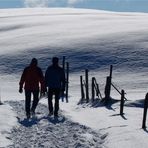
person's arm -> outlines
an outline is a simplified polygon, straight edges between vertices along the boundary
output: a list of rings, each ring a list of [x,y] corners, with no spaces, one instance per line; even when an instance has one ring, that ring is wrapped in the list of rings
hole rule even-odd
[[[45,73],[45,86],[48,87],[50,76],[51,78],[51,73],[52,71],[50,67],[48,67]]]
[[[48,68],[45,73],[45,85],[47,88],[47,84],[48,78],[47,79],[48,76]]]
[[[45,81],[42,70],[39,68],[39,81],[41,85],[41,93],[45,93],[46,91]]]
[[[26,68],[25,68],[22,74],[19,84],[19,92],[22,93],[23,91],[23,86],[25,82],[26,72]]]

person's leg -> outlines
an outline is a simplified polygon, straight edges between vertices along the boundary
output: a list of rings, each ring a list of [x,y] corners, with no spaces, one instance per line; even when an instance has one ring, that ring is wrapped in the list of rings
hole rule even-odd
[[[27,117],[30,117],[30,111],[31,97],[31,91],[25,90],[25,109]]]
[[[48,91],[48,104],[49,110],[49,114],[53,114],[53,105],[52,101],[53,95],[53,91],[54,90],[50,89]]]
[[[58,116],[59,105],[60,93],[60,89],[56,89],[55,92],[55,106],[54,115],[57,116]]]
[[[33,91],[33,101],[31,111],[34,113],[39,101],[39,90],[35,91]]]

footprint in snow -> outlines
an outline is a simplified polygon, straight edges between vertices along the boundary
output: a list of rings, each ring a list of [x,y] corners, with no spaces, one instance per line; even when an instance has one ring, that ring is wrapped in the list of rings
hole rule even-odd
[[[87,127],[71,121],[63,116],[64,115],[60,114],[60,117],[56,118],[52,117],[48,117],[48,110],[46,106],[41,104],[38,105],[37,109],[37,113],[35,117],[30,119],[29,120],[25,119],[24,112],[24,101],[16,102],[11,102],[13,101],[9,102],[6,103],[8,103],[12,106],[14,111],[17,113],[18,117],[17,116],[19,125],[13,128],[11,133],[9,139],[12,139],[12,145],[8,146],[8,148],[61,148],[104,148],[103,142],[104,144],[105,139],[100,138],[103,136],[99,133],[98,133]]]

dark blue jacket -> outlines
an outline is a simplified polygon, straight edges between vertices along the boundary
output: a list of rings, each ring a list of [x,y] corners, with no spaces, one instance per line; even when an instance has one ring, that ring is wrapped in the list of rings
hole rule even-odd
[[[52,65],[48,67],[45,74],[45,81],[46,87],[53,89],[52,88],[60,89],[64,89],[65,87],[65,73],[63,69],[62,67],[61,69],[61,67],[57,65],[57,66]]]

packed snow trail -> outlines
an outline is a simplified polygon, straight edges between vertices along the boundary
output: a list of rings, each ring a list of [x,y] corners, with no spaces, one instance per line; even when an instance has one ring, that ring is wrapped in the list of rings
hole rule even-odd
[[[17,127],[13,128],[9,138],[13,141],[13,145],[8,146],[8,148],[15,148],[13,147],[22,148],[27,148],[31,147],[35,148],[39,148],[43,147],[47,148],[78,148],[76,147],[83,148],[88,148],[92,147],[96,148],[100,148],[104,147],[103,142],[104,144],[105,136],[98,133],[87,127],[71,121],[66,118],[60,113],[60,117],[56,118],[52,117],[48,117],[48,110],[46,106],[41,104],[38,105],[37,110],[36,117],[29,120],[25,119],[24,112],[24,101],[20,101],[22,102],[7,102],[11,105],[18,116],[18,120],[19,124]]]

